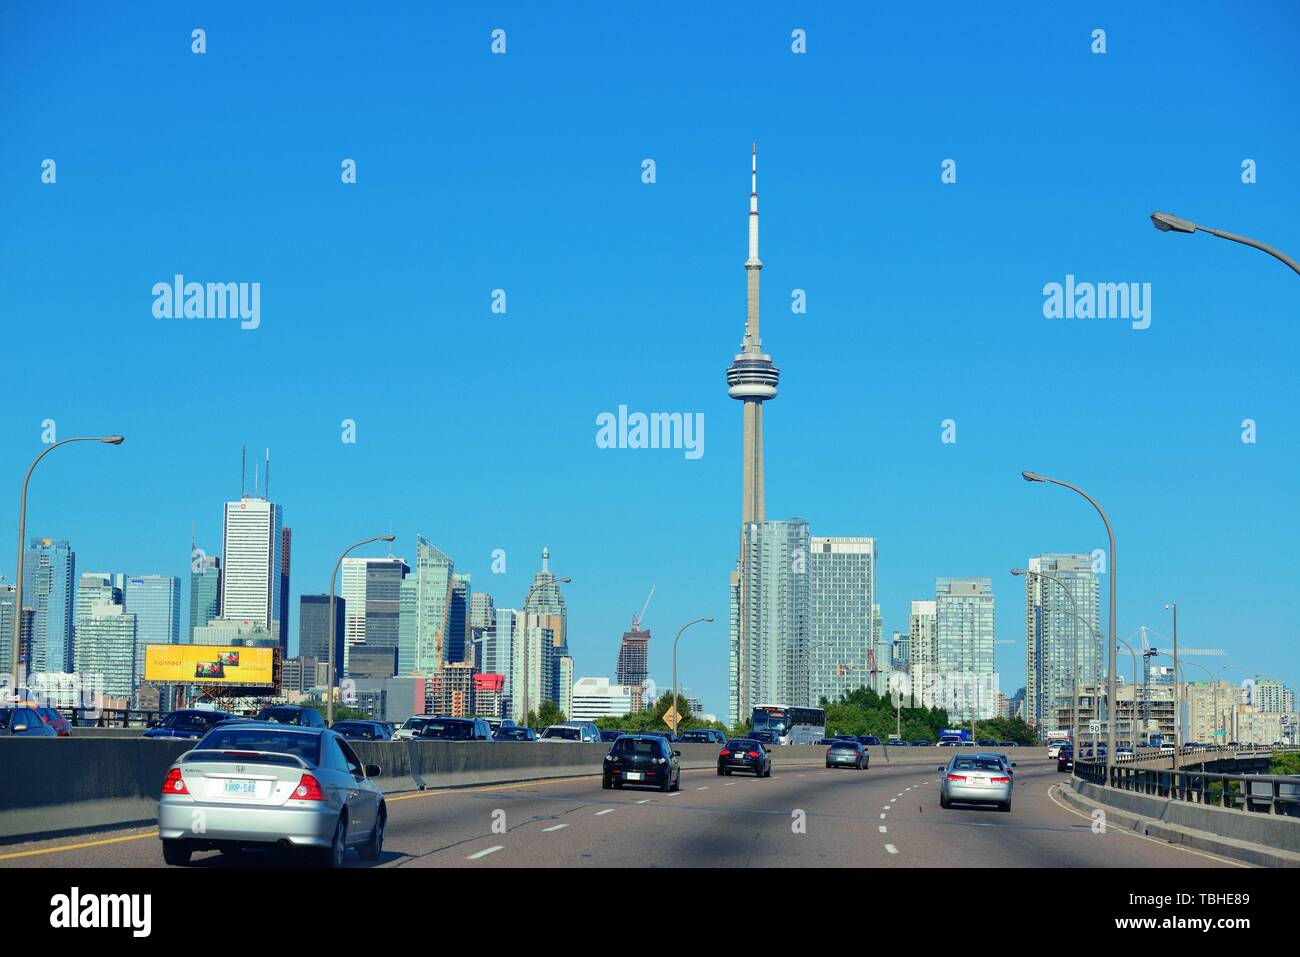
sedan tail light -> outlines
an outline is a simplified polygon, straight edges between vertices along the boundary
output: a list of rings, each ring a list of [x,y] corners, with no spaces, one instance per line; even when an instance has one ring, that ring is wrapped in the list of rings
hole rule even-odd
[[[184,794],[188,795],[190,793],[184,781],[179,768],[172,768],[168,772],[163,783],[163,794]]]
[[[748,751],[747,756],[754,758],[758,758],[762,755],[757,751]]]
[[[720,751],[720,757],[727,757],[731,755],[731,751],[728,749],[724,749]]]
[[[324,795],[318,781],[310,774],[304,773],[292,796],[294,800],[315,801],[324,801]]]
[[[967,777],[964,775],[953,774],[947,774],[946,779],[950,781],[966,781]]]
[[[832,749],[828,747],[826,751],[826,757],[830,757],[832,753]]]
[[[998,777],[994,777],[990,778],[991,783],[1009,783],[1011,778],[1003,776]]]

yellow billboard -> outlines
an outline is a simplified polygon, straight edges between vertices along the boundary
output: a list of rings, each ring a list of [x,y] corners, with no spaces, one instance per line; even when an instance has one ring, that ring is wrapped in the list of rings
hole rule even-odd
[[[239,647],[223,645],[192,645],[148,644],[146,650],[144,681],[204,684],[222,684],[244,686],[274,686],[274,657],[278,649],[273,647]]]

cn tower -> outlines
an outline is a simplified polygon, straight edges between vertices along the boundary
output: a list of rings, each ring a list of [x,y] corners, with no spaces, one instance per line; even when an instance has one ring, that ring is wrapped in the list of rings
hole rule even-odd
[[[727,370],[728,391],[731,397],[743,402],[743,482],[742,523],[765,522],[762,422],[763,402],[776,397],[779,373],[770,356],[763,353],[759,331],[759,277],[762,265],[758,252],[758,200],[756,180],[756,143],[752,153],[748,246],[748,257],[744,264],[747,272],[747,296],[746,327],[741,349]]]

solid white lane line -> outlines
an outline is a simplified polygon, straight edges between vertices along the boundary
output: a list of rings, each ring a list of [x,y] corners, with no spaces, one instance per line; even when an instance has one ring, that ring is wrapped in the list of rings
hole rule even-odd
[[[566,827],[569,825],[562,823],[546,828],[542,829],[544,833],[547,832],[552,832]]]
[[[609,808],[596,812],[595,816],[599,816],[611,813],[616,809],[613,808]]]
[[[468,856],[466,860],[476,860],[503,849],[503,846],[499,845],[490,847]]]
[[[890,844],[886,844],[885,848],[889,854],[896,854],[898,853],[897,849],[894,845]]]

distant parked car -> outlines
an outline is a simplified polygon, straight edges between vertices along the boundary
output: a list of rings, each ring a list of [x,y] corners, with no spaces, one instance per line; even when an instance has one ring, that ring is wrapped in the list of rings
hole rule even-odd
[[[426,721],[421,725],[417,736],[417,740],[482,741],[492,741],[493,737],[486,718],[447,718],[435,717]]]
[[[364,720],[345,720],[335,722],[331,728],[346,739],[351,740],[387,741],[392,738],[384,725],[379,722]]]
[[[593,722],[567,722],[546,727],[540,736],[540,742],[547,742],[600,743],[601,739],[600,731]]]
[[[58,737],[57,732],[50,726],[43,722],[35,709],[30,707],[20,705],[18,706],[0,708],[0,736],[53,737]]]
[[[284,705],[267,707],[258,712],[256,720],[282,724],[296,725],[301,727],[322,728],[326,727],[325,720],[317,709],[299,706]]]
[[[143,736],[149,738],[167,738],[196,739],[200,738],[220,722],[235,719],[234,715],[224,711],[200,709],[185,709],[168,713],[144,732]]]
[[[722,732],[715,729],[697,729],[682,733],[678,739],[682,743],[726,744],[727,738]]]
[[[57,736],[62,737],[71,736],[70,723],[56,708],[45,706],[39,706],[34,709],[43,722],[54,729]]]
[[[420,728],[428,721],[433,720],[434,716],[428,715],[416,715],[408,718],[395,732],[394,737],[397,740],[409,740],[418,736]]]
[[[517,741],[534,742],[538,740],[536,733],[531,728],[518,726],[504,726],[497,729],[492,736],[494,741]]]

